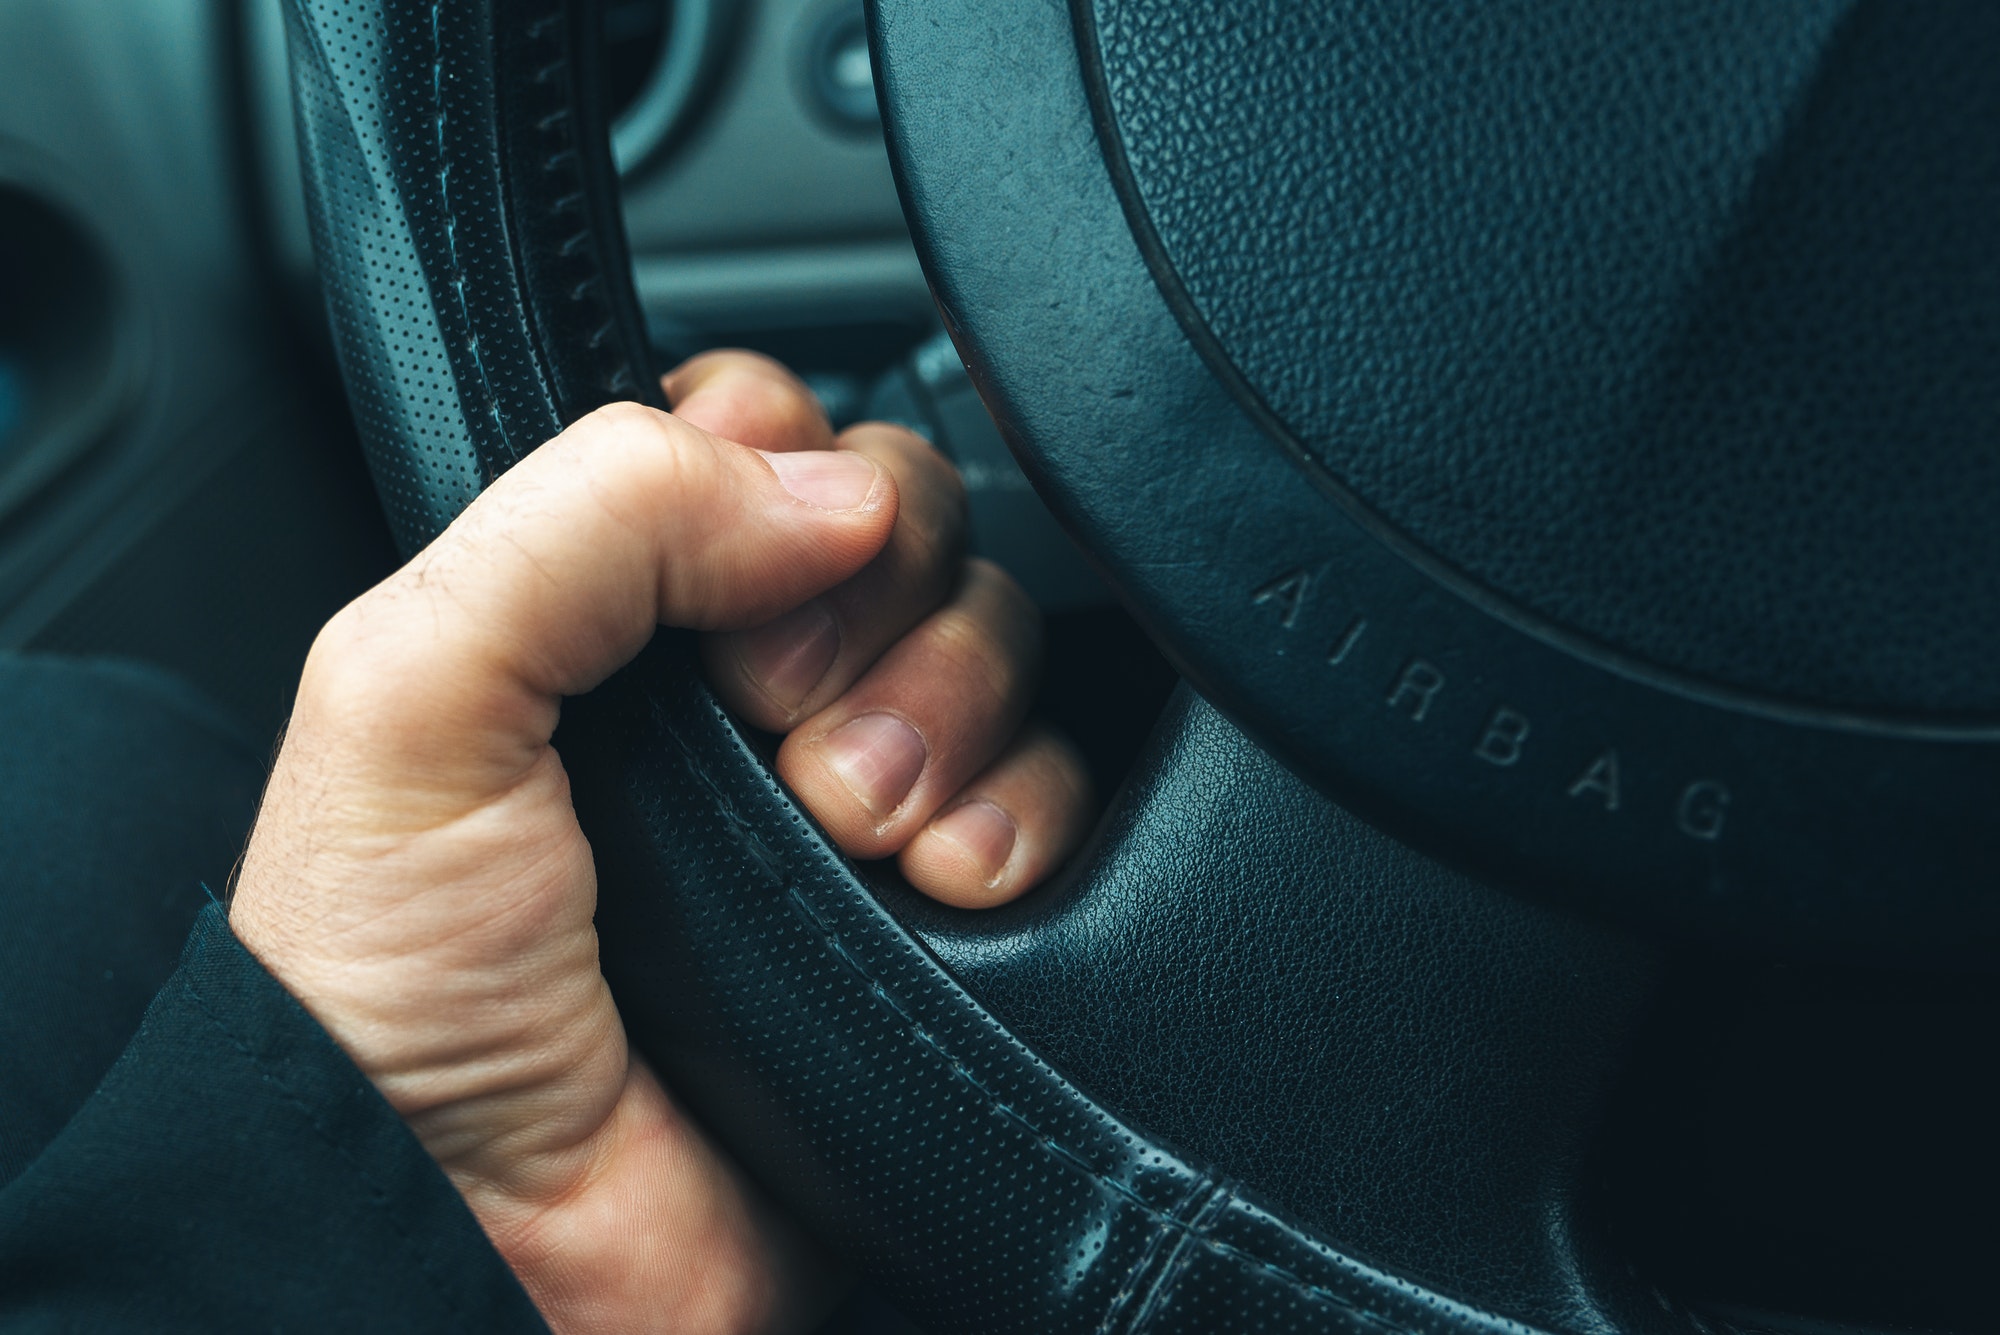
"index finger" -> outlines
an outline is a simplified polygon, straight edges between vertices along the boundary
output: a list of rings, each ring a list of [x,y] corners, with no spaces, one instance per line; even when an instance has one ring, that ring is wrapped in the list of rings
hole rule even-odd
[[[786,367],[764,355],[735,348],[700,353],[662,377],[662,385],[675,416],[712,434],[768,452],[834,449],[834,435],[826,412],[809,387]]]
[[[592,413],[502,475],[411,563],[337,614],[316,640],[302,680],[295,724],[330,715],[343,742],[391,772],[421,774],[430,788],[475,797],[515,781],[547,743],[561,697],[589,689],[636,654],[660,623],[703,628],[757,624],[849,577],[875,556],[890,536],[898,506],[897,484],[885,468],[855,452],[761,454],[639,405],[622,403]]]

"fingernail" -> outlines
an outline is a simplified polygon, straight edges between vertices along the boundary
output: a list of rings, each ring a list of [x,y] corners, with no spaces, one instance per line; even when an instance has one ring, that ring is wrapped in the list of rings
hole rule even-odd
[[[990,887],[997,884],[1006,866],[1017,839],[1017,829],[1011,817],[992,803],[982,800],[973,800],[957,807],[932,823],[929,830],[962,847],[980,869],[981,879]]]
[[[927,760],[927,748],[921,736],[906,721],[886,713],[869,713],[847,722],[819,743],[828,764],[870,812],[884,818],[900,806],[915,784]]]
[[[737,652],[745,673],[786,711],[796,710],[825,675],[839,652],[840,638],[835,618],[822,600],[815,599],[768,623],[737,636]]]
[[[826,450],[785,453],[760,452],[773,469],[782,486],[795,497],[815,507],[831,511],[852,510],[862,505],[873,491],[876,481],[876,466],[864,456],[851,452]]]

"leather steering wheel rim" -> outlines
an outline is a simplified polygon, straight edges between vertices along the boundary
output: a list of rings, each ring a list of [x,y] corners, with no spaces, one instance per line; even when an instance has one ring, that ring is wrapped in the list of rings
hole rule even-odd
[[[862,878],[771,777],[761,747],[708,694],[684,637],[666,633],[628,670],[567,712],[559,742],[599,864],[602,955],[636,1045],[764,1187],[923,1326],[950,1331],[1367,1331],[1375,1335],[1547,1329],[1705,1332],[1717,1326],[1636,1284],[1574,1236],[1580,1164],[1629,1031],[1661,968],[1651,947],[1492,891],[1395,843],[1332,806],[1190,693],[1176,699],[1138,773],[1063,883],[991,918],[954,914]],[[288,0],[288,19],[310,214],[341,365],[379,491],[406,552],[424,544],[492,477],[586,411],[615,398],[659,399],[631,285],[605,131],[590,95],[595,5],[547,0]],[[1238,1079],[1262,1101],[1296,1099],[1302,1125],[1274,1159],[1174,1117],[1076,1043],[1078,1018],[1021,959],[1080,941],[1070,980],[1091,986],[1113,949],[1164,962],[1181,993],[1242,1006],[1239,1052],[1187,1077],[1211,1095]],[[1368,1180],[1376,1213],[1400,1222],[1374,1231],[1342,1189]],[[1266,930],[1293,910],[1315,916],[1288,946]],[[1311,1104],[1312,1087],[1344,1079],[1339,1109]],[[1366,960],[1339,952],[1341,941],[1392,942]],[[1137,908],[1172,904],[1164,939]],[[1456,1242],[1425,1235],[1445,1215],[1464,1228]],[[1386,1058],[1372,1067],[1341,1064],[1370,1044]]]

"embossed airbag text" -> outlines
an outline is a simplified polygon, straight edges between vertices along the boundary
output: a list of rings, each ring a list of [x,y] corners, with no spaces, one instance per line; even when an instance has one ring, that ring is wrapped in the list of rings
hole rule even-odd
[[[1381,693],[1382,706],[1420,727],[1451,727],[1456,716],[1444,702],[1451,688],[1447,675],[1432,656],[1402,656]],[[1508,702],[1488,700],[1481,724],[1468,733],[1467,760],[1510,771],[1521,765],[1537,735],[1530,715]],[[1604,745],[1578,759],[1556,791],[1576,803],[1607,814],[1619,814],[1626,809],[1625,760],[1616,746]],[[1722,838],[1732,801],[1731,789],[1721,780],[1701,776],[1681,785],[1670,815],[1676,829],[1689,839],[1711,843]],[[1252,605],[1274,616],[1281,630],[1304,635],[1311,625],[1307,614],[1318,580],[1318,571],[1308,567],[1285,571],[1252,591]],[[1367,615],[1352,614],[1324,650],[1323,663],[1330,668],[1365,671],[1354,655],[1371,630]]]

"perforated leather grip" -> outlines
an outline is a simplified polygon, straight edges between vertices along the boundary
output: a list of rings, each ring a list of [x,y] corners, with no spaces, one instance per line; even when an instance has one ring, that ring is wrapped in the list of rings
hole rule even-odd
[[[1382,1335],[1521,1329],[1346,1257],[1253,1200],[1237,1183],[1139,1133],[1021,1044],[880,901],[775,782],[756,747],[707,693],[684,638],[668,634],[597,694],[572,705],[559,741],[598,861],[604,963],[634,1039],[681,1097],[779,1199],[924,1325],[950,1332],[1370,1331]],[[493,477],[590,408],[616,397],[656,398],[627,271],[610,162],[589,90],[591,7],[530,0],[291,0],[289,18],[310,211],[339,357],[381,496],[406,552],[425,544]],[[1139,786],[1055,902],[1076,902],[1114,868],[1125,878],[1171,851],[1143,838],[1157,783]],[[1232,762],[1198,741],[1235,734],[1187,702],[1156,752],[1160,775]]]
[[[607,401],[636,398],[664,406],[650,374],[617,211],[616,183],[596,102],[578,94],[589,82],[586,8],[552,0],[306,0],[287,6],[294,86],[309,216],[341,366],[367,455],[394,532],[406,555],[430,541],[490,479],[580,415]]]

